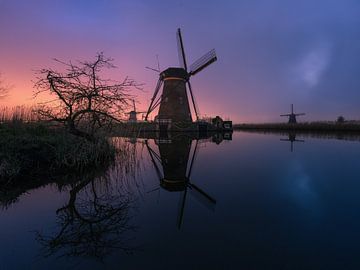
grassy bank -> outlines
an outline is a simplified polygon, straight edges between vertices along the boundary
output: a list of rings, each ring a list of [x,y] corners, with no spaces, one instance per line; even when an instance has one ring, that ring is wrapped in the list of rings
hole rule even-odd
[[[55,175],[68,174],[74,172],[78,173],[91,168],[103,166],[113,160],[115,156],[115,149],[104,139],[100,139],[95,143],[91,143],[82,138],[74,136],[64,131],[63,129],[50,127],[44,124],[32,123],[27,124],[23,123],[9,123],[5,124],[0,124],[0,186],[9,185],[33,179],[37,181],[41,178],[53,177]]]
[[[292,124],[284,123],[274,123],[252,124],[237,124],[233,125],[234,130],[269,130],[292,131],[315,132],[360,132],[360,123],[356,121],[350,121],[342,123],[332,122],[313,122]]]

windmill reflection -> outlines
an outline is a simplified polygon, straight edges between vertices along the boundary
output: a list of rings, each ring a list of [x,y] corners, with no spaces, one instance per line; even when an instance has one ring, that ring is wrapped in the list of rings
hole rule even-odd
[[[191,181],[191,175],[199,147],[199,139],[194,140],[185,135],[179,135],[171,138],[162,138],[154,141],[158,147],[158,153],[153,148],[152,149],[147,139],[145,142],[154,167],[160,182],[160,187],[170,192],[183,192],[179,202],[178,218],[177,223],[178,228],[180,229],[183,221],[185,206],[188,192],[201,202],[208,208],[214,210],[216,203],[215,199]]]
[[[294,150],[294,145],[293,147],[294,142],[305,142],[304,140],[300,140],[296,139],[296,133],[294,132],[289,132],[288,135],[288,139],[280,139],[280,141],[289,141],[290,143],[290,151],[293,152]]]

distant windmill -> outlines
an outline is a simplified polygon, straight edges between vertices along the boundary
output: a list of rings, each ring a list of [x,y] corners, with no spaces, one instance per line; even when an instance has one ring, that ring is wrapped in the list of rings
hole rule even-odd
[[[196,61],[190,66],[190,70],[188,70],[180,27],[177,31],[178,47],[179,58],[181,67],[170,67],[161,72],[152,98],[144,120],[147,121],[150,113],[153,112],[159,105],[159,110],[157,118],[160,122],[192,122],[192,118],[191,114],[190,105],[188,100],[186,84],[187,84],[197,121],[199,118],[199,111],[197,107],[190,82],[190,77],[196,74],[209,65],[217,60],[216,54],[214,49],[210,51]],[[164,83],[162,94],[158,97],[159,90]]]
[[[184,212],[187,195],[189,192],[205,206],[211,210],[215,210],[216,200],[191,181],[191,175],[198,149],[198,139],[196,141],[192,156],[190,155],[192,142],[190,138],[181,137],[166,141],[159,141],[158,145],[159,149],[159,153],[155,152],[150,146],[147,140],[145,142],[151,159],[157,174],[160,181],[160,187],[171,192],[183,192],[179,204],[177,225],[180,230],[183,220]],[[188,162],[190,158],[190,164],[188,170]],[[158,190],[159,188],[152,190],[153,191]]]
[[[291,104],[291,113],[289,114],[284,114],[279,116],[282,116],[289,117],[288,123],[291,124],[295,124],[297,123],[296,116],[306,115],[304,114],[306,113],[299,113],[295,114],[293,108],[293,104]]]
[[[135,101],[133,98],[132,102],[133,100],[133,110],[126,114],[129,114],[129,117],[128,122],[135,123],[137,122],[137,114],[141,114],[146,112],[137,112],[136,110]]]
[[[304,140],[300,140],[296,139],[296,133],[290,132],[288,135],[288,139],[280,139],[280,141],[290,141],[290,150],[292,153],[294,149],[293,144],[295,142],[305,142]]]

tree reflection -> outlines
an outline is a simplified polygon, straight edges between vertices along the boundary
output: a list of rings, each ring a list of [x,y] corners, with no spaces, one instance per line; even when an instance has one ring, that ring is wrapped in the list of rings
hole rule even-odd
[[[131,240],[130,236],[135,227],[130,223],[131,219],[131,209],[135,207],[135,192],[129,187],[129,176],[135,180],[137,174],[134,170],[139,170],[139,159],[132,156],[137,154],[136,145],[130,146],[125,142],[118,143],[117,147],[122,148],[115,164],[104,176],[95,178],[91,177],[86,178],[70,186],[68,203],[56,211],[57,219],[57,232],[50,235],[45,235],[37,231],[36,239],[41,243],[43,250],[45,256],[57,255],[62,256],[76,256],[95,257],[101,259],[115,250],[121,250],[127,253],[133,252],[136,248],[130,244]],[[134,147],[135,151],[124,151],[125,148]]]

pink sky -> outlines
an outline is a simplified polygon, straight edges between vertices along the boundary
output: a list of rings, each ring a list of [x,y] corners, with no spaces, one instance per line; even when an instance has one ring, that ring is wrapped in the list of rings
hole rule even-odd
[[[303,1],[297,4],[290,4],[283,0],[274,3],[238,2],[229,1],[223,3],[213,0],[204,3],[185,0],[173,1],[157,0],[151,3],[143,0],[125,1],[104,1],[84,0],[74,1],[18,0],[8,1],[0,0],[0,34],[1,38],[0,71],[4,80],[13,86],[9,98],[0,101],[3,106],[32,104],[33,82],[36,78],[35,70],[54,66],[53,57],[64,61],[87,60],[93,58],[97,52],[103,51],[106,56],[112,57],[119,68],[108,74],[110,78],[120,80],[128,75],[144,85],[144,92],[134,92],[139,101],[138,110],[146,110],[158,78],[156,73],[145,69],[145,65],[155,67],[158,54],[162,70],[170,66],[178,66],[175,32],[178,27],[182,28],[186,52],[189,64],[214,47],[219,60],[191,79],[201,115],[229,117],[236,122],[243,121],[285,121],[278,115],[288,112],[291,103],[295,104],[296,111],[308,113],[303,120],[332,120],[342,113],[347,119],[359,119],[360,81],[358,74],[360,62],[359,56],[360,44],[354,41],[359,40],[360,4],[351,1],[326,3],[327,9],[323,8],[324,0],[315,4],[311,1]]]

